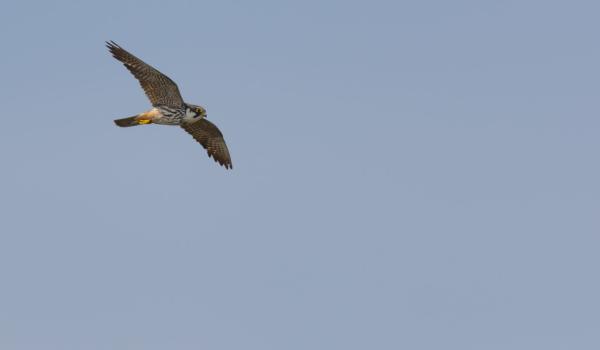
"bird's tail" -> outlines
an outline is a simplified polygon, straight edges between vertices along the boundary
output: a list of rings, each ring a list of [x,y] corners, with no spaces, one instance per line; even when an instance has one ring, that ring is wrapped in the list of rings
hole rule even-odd
[[[121,119],[114,120],[114,122],[117,126],[122,127],[128,127],[140,125],[148,124],[152,123],[152,121],[148,119],[142,119],[138,118],[138,115],[130,117]]]

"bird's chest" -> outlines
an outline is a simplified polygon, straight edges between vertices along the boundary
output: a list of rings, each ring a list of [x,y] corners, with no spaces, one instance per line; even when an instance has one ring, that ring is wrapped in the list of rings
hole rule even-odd
[[[157,124],[170,125],[180,125],[184,116],[185,116],[185,112],[182,110],[173,109],[169,108],[157,108],[159,113],[158,117],[154,118],[153,122]]]

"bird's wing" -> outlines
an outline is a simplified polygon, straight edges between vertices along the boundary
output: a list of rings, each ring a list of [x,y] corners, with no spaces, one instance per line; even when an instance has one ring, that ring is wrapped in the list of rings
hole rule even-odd
[[[228,169],[232,169],[232,161],[226,144],[222,134],[216,125],[205,119],[203,119],[190,123],[184,123],[180,126],[187,132],[206,149],[209,156],[214,158],[216,162]]]
[[[184,102],[176,84],[168,77],[119,46],[114,42],[110,41],[105,44],[115,58],[123,63],[126,68],[132,73],[139,82],[153,106],[160,105],[164,105],[174,107],[180,107],[184,105]]]

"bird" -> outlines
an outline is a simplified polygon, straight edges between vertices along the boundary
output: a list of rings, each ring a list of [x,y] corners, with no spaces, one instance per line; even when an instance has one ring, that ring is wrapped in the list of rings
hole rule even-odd
[[[118,127],[128,127],[151,124],[168,125],[179,125],[206,149],[208,156],[227,169],[233,168],[230,154],[222,133],[216,125],[206,119],[207,113],[204,107],[184,102],[176,83],[164,74],[127,51],[113,41],[107,41],[106,46],[114,58],[121,62],[133,75],[138,81],[151,103],[153,108],[145,112],[130,117],[113,120]]]

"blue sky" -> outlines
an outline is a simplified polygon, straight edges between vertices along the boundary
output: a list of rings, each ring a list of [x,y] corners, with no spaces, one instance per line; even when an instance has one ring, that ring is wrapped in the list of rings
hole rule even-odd
[[[0,14],[3,125],[0,131],[0,282],[0,348],[9,350],[58,349],[593,349],[600,347],[599,219],[600,189],[598,97],[600,93],[598,2],[586,1],[217,1],[130,2],[109,0],[101,2],[10,2]],[[223,131],[234,160],[233,172],[217,166],[194,140],[178,128],[155,126],[119,129],[111,121],[146,110],[149,104],[135,79],[104,49],[105,40],[113,40],[170,76],[179,86],[186,101],[207,107],[209,118]]]

